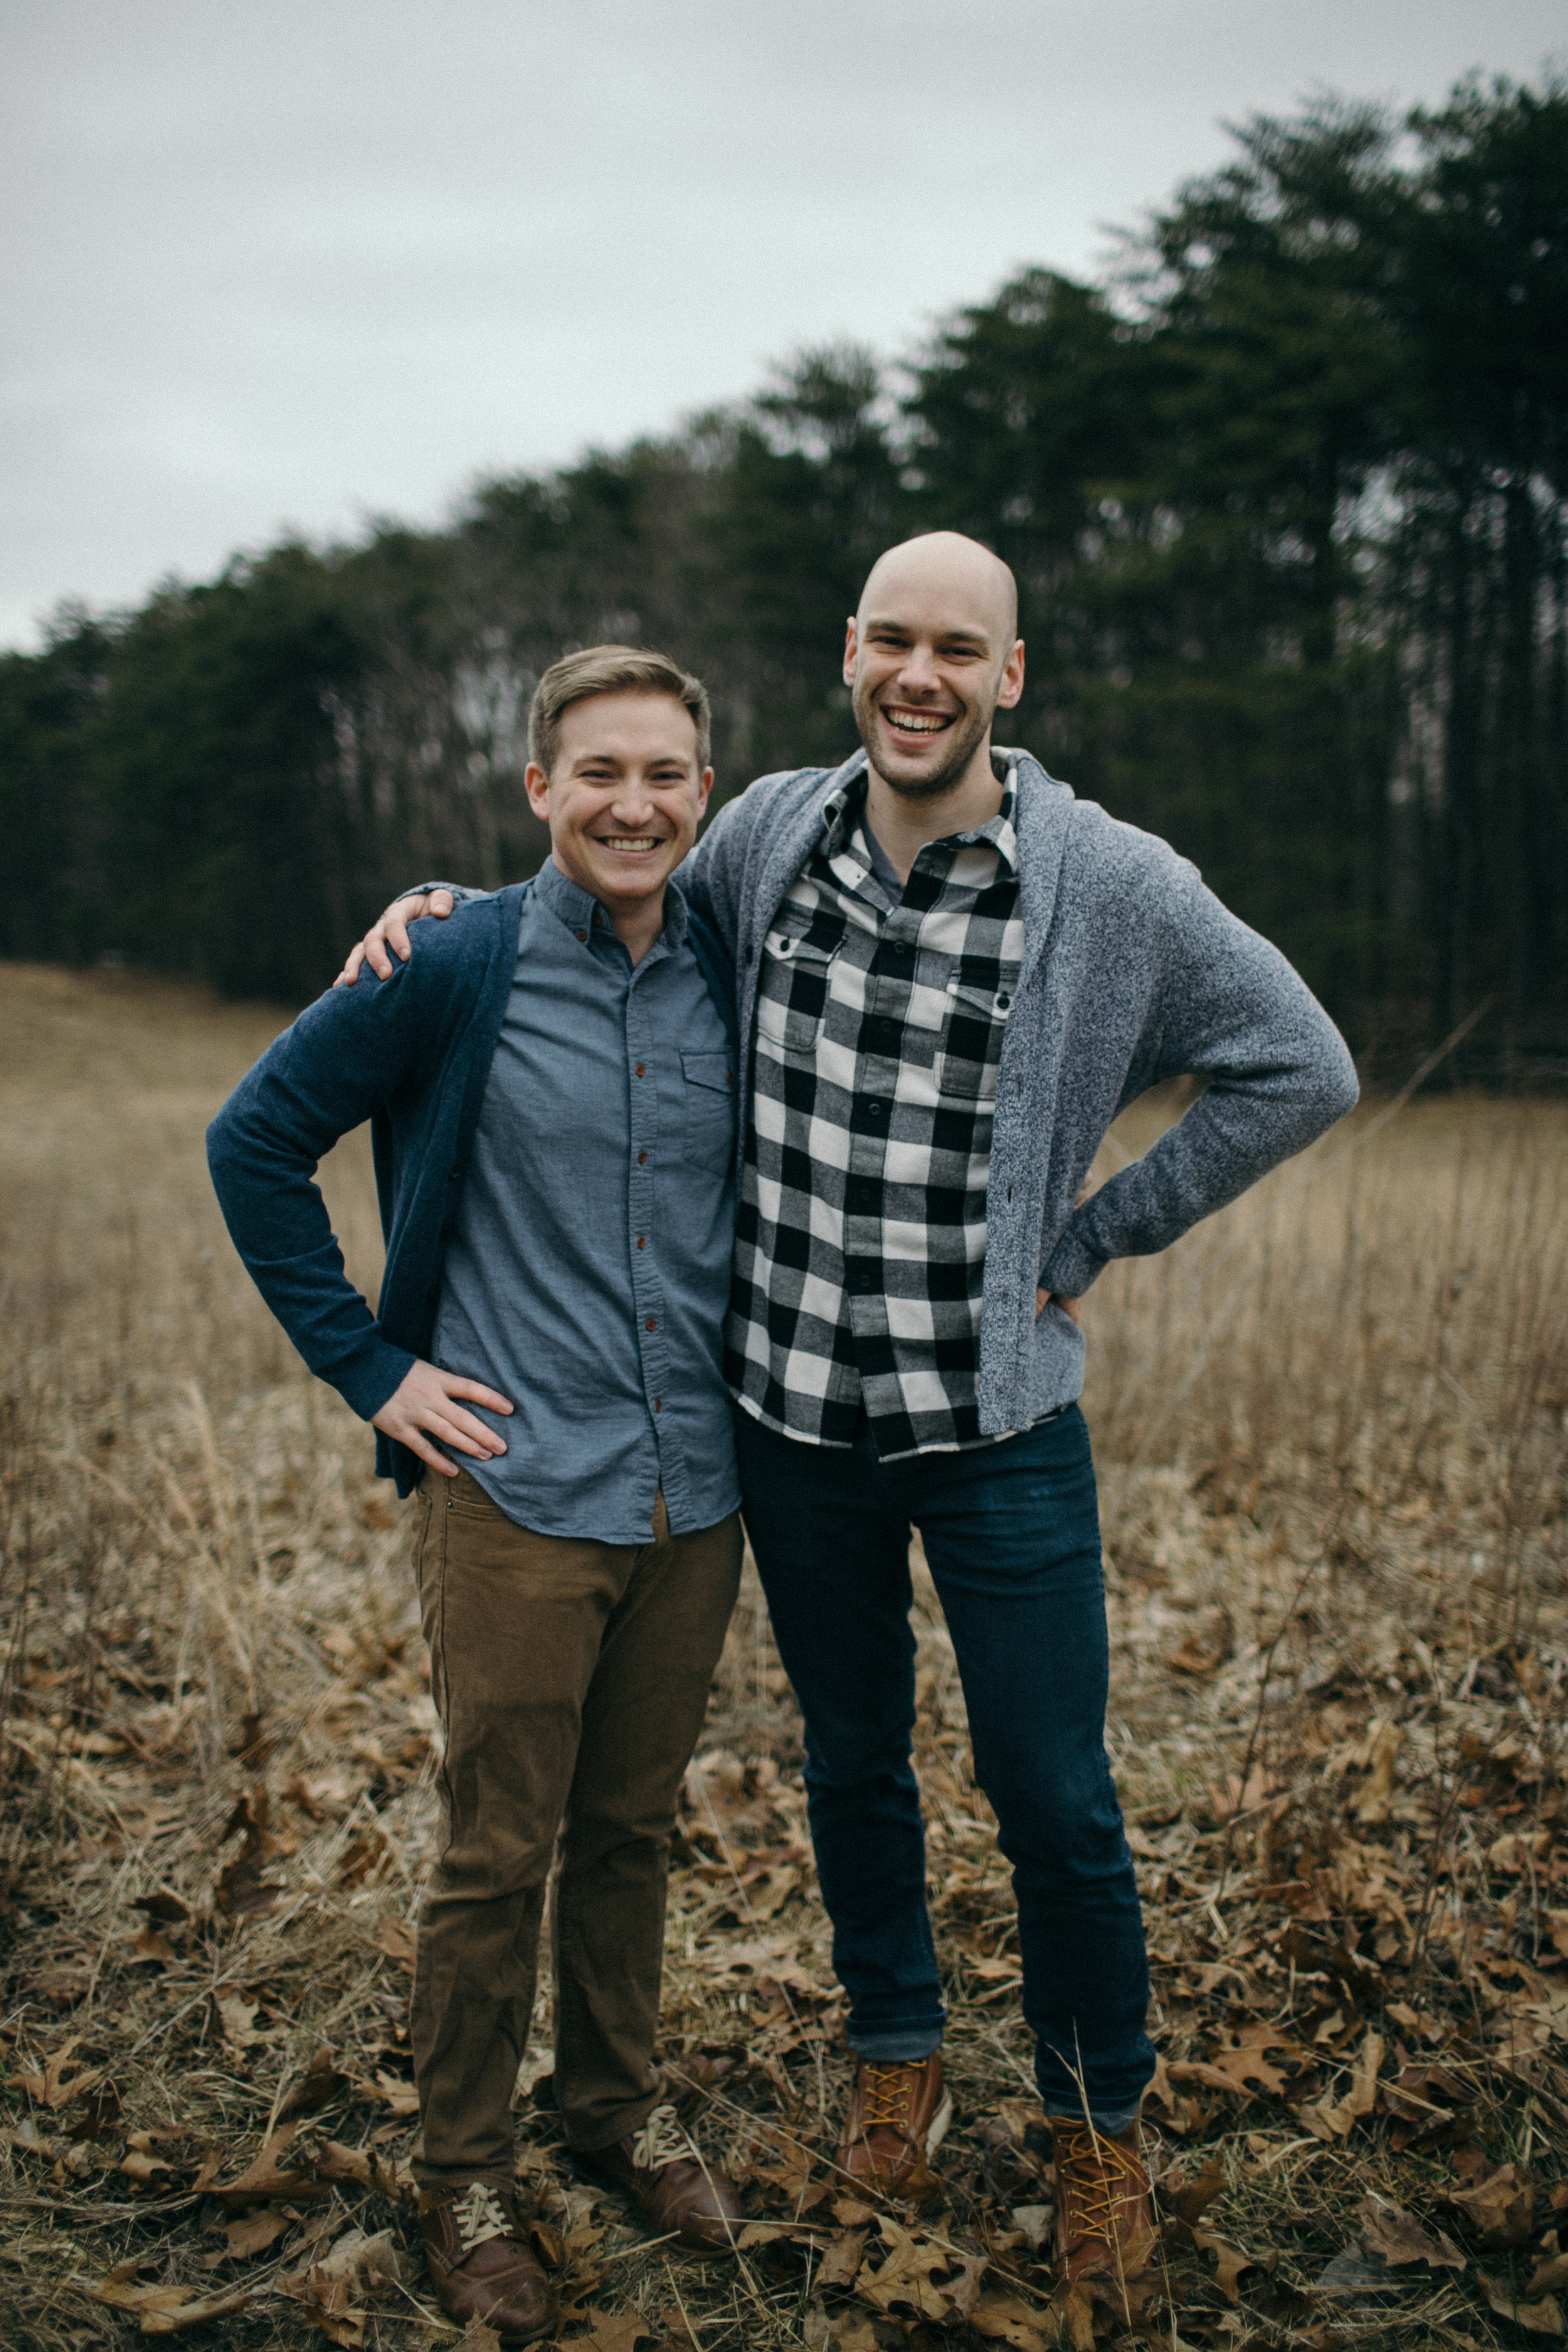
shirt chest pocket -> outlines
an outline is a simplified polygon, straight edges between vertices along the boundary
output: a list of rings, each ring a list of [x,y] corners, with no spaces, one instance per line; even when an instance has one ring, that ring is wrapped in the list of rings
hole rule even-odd
[[[718,1174],[727,1174],[734,1158],[736,1074],[732,1059],[726,1054],[682,1050],[683,1103],[682,1160]]]
[[[936,1066],[936,1083],[942,1096],[963,1100],[991,1103],[996,1098],[998,1066],[1006,1025],[1015,1000],[1011,988],[994,990],[952,981],[947,985],[947,1005]]]
[[[781,929],[768,933],[760,980],[756,1017],[759,1040],[790,1054],[808,1054],[814,1052],[822,1030],[836,947],[825,947],[805,936]]]

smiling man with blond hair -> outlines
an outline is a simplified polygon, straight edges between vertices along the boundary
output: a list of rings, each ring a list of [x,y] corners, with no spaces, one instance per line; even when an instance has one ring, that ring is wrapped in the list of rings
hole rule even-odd
[[[747,1528],[805,1724],[810,1821],[858,2069],[836,2159],[847,2174],[919,2198],[952,2112],[940,2057],[945,2011],[927,1906],[920,1792],[910,1761],[915,1701],[909,1539],[917,1527],[955,1646],[978,1781],[994,1808],[1017,1898],[1024,2005],[1056,2156],[1058,2261],[1068,2276],[1146,2263],[1153,2236],[1137,2113],[1155,2061],[1145,2030],[1149,1977],[1134,1874],[1103,1742],[1109,1664],[1095,1476],[1079,1399],[1086,1351],[1078,1303],[1110,1260],[1163,1249],[1344,1114],[1357,1092],[1344,1042],[1280,954],[1225,909],[1169,846],[1079,799],[1026,751],[993,743],[994,715],[1019,703],[1026,672],[1012,574],[975,541],[939,531],[890,549],[874,566],[847,631],[843,667],[863,749],[840,766],[764,776],[722,809],[680,878],[736,961],[742,1091],[741,1191],[725,1351]],[[1186,1074],[1205,1082],[1200,1097],[1147,1154],[1084,1198],[1085,1178],[1112,1119],[1148,1088]],[[381,969],[389,965],[414,905],[390,910],[364,945]]]
[[[605,646],[566,657],[541,679],[531,717],[529,799],[551,829],[551,856],[539,876],[468,908],[379,981],[330,992],[271,1046],[212,1124],[209,1161],[231,1233],[259,1288],[310,1365],[378,1429],[378,1468],[415,1498],[414,1555],[443,1742],[440,1843],[418,1933],[412,2031],[423,2135],[415,2165],[430,2277],[446,2313],[521,2345],[554,2333],[555,2299],[531,2250],[516,2177],[510,2105],[532,2015],[537,1941],[558,1832],[563,1856],[553,1905],[556,2105],[580,2168],[634,2202],[656,2234],[705,2252],[733,2246],[734,2193],[686,2135],[653,2067],[670,1830],[737,1590],[741,1549],[730,1410],[719,1359],[732,1239],[736,1070],[731,971],[722,948],[669,877],[692,846],[710,789],[708,700],[700,684],[662,656]],[[388,1256],[376,1314],[349,1282],[312,1174],[339,1136],[371,1118]]]

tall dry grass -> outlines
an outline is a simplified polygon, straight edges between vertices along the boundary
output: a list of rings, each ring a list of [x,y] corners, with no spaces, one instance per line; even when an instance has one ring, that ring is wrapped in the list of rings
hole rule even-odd
[[[1557,1825],[1568,1541],[1568,1244],[1562,1102],[1418,1097],[1383,1123],[1376,1105],[1162,1259],[1112,1267],[1086,1308],[1114,1640],[1111,1745],[1144,1883],[1164,2065],[1152,2105],[1177,2179],[1224,2179],[1220,2204],[1172,2186],[1167,2254],[1183,2341],[1519,2340],[1480,2280],[1530,2286],[1564,2133],[1567,1909]],[[0,2169],[0,2340],[45,2345],[107,2340],[130,2322],[90,2294],[118,2263],[161,2263],[153,2281],[249,2302],[205,2323],[221,2343],[423,2342],[434,2336],[397,2183],[410,2140],[405,1964],[429,1820],[432,1719],[396,1507],[374,1480],[363,1428],[300,1368],[237,1265],[205,1181],[201,1129],[280,1019],[133,978],[0,967],[0,1228],[5,1362],[0,1402],[0,2053],[9,2129]],[[655,2342],[724,2345],[1044,2342],[1058,2324],[1111,2333],[1129,2315],[1054,2313],[1036,2241],[1045,2200],[1006,1880],[973,1775],[951,1650],[916,1549],[923,1770],[960,2112],[934,2242],[986,2271],[979,2300],[937,2280],[923,2307],[876,2291],[878,2242],[835,2287],[826,2174],[846,2067],[797,1783],[797,1722],[749,1578],[689,1795],[672,1903],[666,2040],[764,2213],[806,2219],[721,2278],[654,2251],[570,2179],[540,2113],[525,2123],[536,2184],[567,2245],[581,2313],[642,2312]],[[1365,2238],[1369,2192],[1458,2236],[1464,2263],[1337,2294],[1324,2267]],[[373,1291],[379,1252],[367,1151],[351,1138],[322,1173],[352,1268]],[[1500,2248],[1463,2227],[1451,2197],[1512,2160],[1532,2171],[1529,2235]],[[214,2200],[293,2109],[315,2201]],[[1174,1107],[1144,1106],[1121,1125],[1100,1172],[1142,1148]],[[544,2008],[528,2074],[549,2067]]]

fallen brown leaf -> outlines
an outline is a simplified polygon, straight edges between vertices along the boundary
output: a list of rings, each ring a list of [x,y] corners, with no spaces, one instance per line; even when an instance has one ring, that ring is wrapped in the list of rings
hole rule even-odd
[[[22,2087],[35,2099],[55,2112],[86,2092],[101,2079],[105,2070],[100,2067],[82,2067],[68,2071],[68,2061],[83,2039],[79,2034],[71,2036],[46,2062],[42,2073],[24,2073],[20,2077]]]
[[[1014,2293],[994,2290],[980,2294],[968,2316],[968,2325],[984,2337],[1015,2347],[1015,2352],[1049,2352],[1051,2338],[1047,2330],[1051,2327],[1047,2314],[1031,2307]]]
[[[377,1948],[388,1956],[410,1968],[414,1967],[416,1952],[416,1934],[405,1921],[389,1913],[380,1922],[375,1941]]]
[[[888,2250],[880,2267],[873,2273],[864,2263],[854,2284],[857,2294],[878,2309],[890,2313],[895,2305],[914,2311],[917,2315],[936,2320],[946,2319],[950,2308],[947,2297],[934,2282],[933,2273],[946,2273],[952,2259],[945,2249],[920,2241],[890,2217],[883,2214],[878,2223]]]
[[[1484,2250],[1496,2252],[1523,2245],[1531,2233],[1535,2186],[1533,2176],[1517,2164],[1508,2164],[1468,2188],[1449,2192],[1448,2202],[1476,2232]]]
[[[132,2283],[149,2266],[134,2259],[115,2267],[89,2292],[102,2304],[134,2314],[143,2335],[160,2335],[176,2332],[246,2309],[253,2299],[248,2291],[230,2290],[211,2296],[166,2284],[138,2286]]]
[[[1565,2333],[1562,2313],[1554,2297],[1548,2295],[1538,2301],[1520,2301],[1508,2281],[1477,2273],[1477,2281],[1493,2312],[1532,2333],[1561,2337]]]
[[[1367,2252],[1381,2254],[1391,2269],[1422,2262],[1430,2269],[1464,2269],[1467,2259],[1443,2232],[1430,2237],[1405,2210],[1373,2193],[1364,2199],[1360,2209],[1360,2236]]]
[[[1395,1786],[1395,1763],[1404,1738],[1403,1727],[1389,1721],[1377,1729],[1370,1755],[1368,1775],[1354,1805],[1355,1816],[1361,1822],[1373,1824],[1384,1822],[1388,1819]]]
[[[571,2352],[635,2352],[638,2345],[655,2340],[658,2331],[637,2314],[609,2315],[595,2310],[583,2315],[595,2323],[588,2336],[572,2338]]]
[[[864,2229],[845,2231],[832,2241],[817,2271],[816,2284],[821,2287],[846,2289],[852,2284],[862,2260],[868,2233]]]
[[[329,2048],[322,2046],[314,2051],[305,2075],[287,2095],[278,2111],[279,2119],[313,2114],[352,2089],[352,2078],[338,2067]]]
[[[297,2133],[298,2124],[291,2121],[277,2129],[247,2169],[230,2183],[212,2183],[210,2192],[232,2213],[277,2199],[299,2205],[324,2202],[331,2191],[300,2173],[282,2170],[277,2159]]]
[[[1234,2306],[1239,2303],[1239,2279],[1245,2272],[1257,2266],[1250,2258],[1234,2249],[1216,2236],[1200,2229],[1194,2231],[1194,2242],[1200,2252],[1215,2254],[1216,2265],[1216,2283],[1226,2300]]]
[[[225,2232],[228,2253],[231,2258],[247,2258],[267,2249],[295,2226],[295,2217],[290,2213],[262,2209],[227,2221]]]
[[[1190,2226],[1195,2226],[1209,2205],[1216,2200],[1225,2189],[1225,2171],[1217,2165],[1207,2166],[1193,2181],[1162,2181],[1159,2192],[1161,2204]]]
[[[1385,2047],[1382,2037],[1368,2030],[1352,2072],[1352,2086],[1343,2098],[1332,2106],[1321,2102],[1300,2108],[1300,2120],[1319,2137],[1329,2140],[1347,2135],[1357,2120],[1373,2113],[1376,2104],[1378,2087],[1377,2079]]]

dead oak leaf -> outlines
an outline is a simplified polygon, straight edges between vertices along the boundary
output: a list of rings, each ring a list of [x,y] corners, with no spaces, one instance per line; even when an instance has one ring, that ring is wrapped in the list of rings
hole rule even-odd
[[[1347,2136],[1357,2120],[1373,2113],[1378,2093],[1378,2074],[1385,2050],[1382,2036],[1368,2031],[1352,2069],[1352,2084],[1342,2099],[1331,2105],[1322,2101],[1300,2108],[1300,2119],[1310,2131],[1326,2141]]]
[[[880,2267],[874,2273],[863,2263],[855,2284],[856,2294],[878,2309],[890,2313],[896,2305],[914,2311],[919,2316],[934,2320],[945,2320],[950,2309],[948,2298],[934,2281],[933,2273],[947,2273],[952,2259],[945,2249],[917,2239],[887,2215],[879,2217],[879,2226],[888,2249]]]
[[[236,1990],[214,1995],[214,2003],[218,2012],[225,2042],[233,2052],[241,2055],[248,2049],[263,2041],[264,2035],[255,2028],[255,2020],[260,2005],[258,2001],[247,2001]]]
[[[1477,2273],[1478,2283],[1493,2312],[1536,2335],[1562,2336],[1565,2331],[1561,2310],[1554,2297],[1549,2294],[1536,2301],[1520,2301],[1509,2281]]]
[[[1531,2234],[1535,2186],[1533,2176],[1523,2168],[1510,2162],[1469,2187],[1449,2192],[1448,2202],[1475,2231],[1484,2250],[1494,2252],[1521,2246]]]
[[[1360,2210],[1360,2237],[1367,2252],[1380,2254],[1392,2270],[1420,2262],[1432,2270],[1447,2268],[1463,2270],[1467,2259],[1443,2232],[1430,2237],[1405,2209],[1373,2193],[1363,2199]]]
[[[1198,2229],[1194,2231],[1194,2242],[1201,2253],[1214,2253],[1216,2263],[1215,2280],[1225,2299],[1234,2306],[1239,2303],[1239,2279],[1246,2271],[1258,2267],[1253,2261],[1212,2233]]]
[[[90,2291],[96,2301],[136,2315],[142,2335],[173,2334],[246,2309],[253,2299],[247,2291],[229,2290],[212,2295],[166,2284],[138,2285],[134,2282],[149,2266],[135,2258],[115,2267]]]
[[[1554,2294],[1568,2285],[1568,2253],[1554,2253],[1539,2262],[1528,2284],[1526,2294],[1532,2300],[1544,2294]]]
[[[655,2340],[658,2331],[636,2312],[610,2315],[595,2309],[583,2315],[594,2323],[590,2334],[569,2339],[569,2352],[636,2352],[639,2345]]]
[[[847,2289],[852,2284],[862,2262],[868,2232],[863,2229],[843,2231],[831,2242],[817,2271],[816,2283],[819,2288]]]
[[[73,2034],[46,2061],[42,2072],[24,2073],[20,2077],[22,2087],[36,2100],[55,2112],[84,2094],[102,2078],[105,2069],[87,2067],[68,2069],[68,2062],[83,2037]]]
[[[1014,2352],[1050,2352],[1055,2329],[1047,2313],[1035,2309],[1011,2292],[991,2290],[980,2295],[968,2315],[968,2325],[984,2338],[1014,2347]]]
[[[265,2251],[295,2226],[296,2217],[290,2212],[265,2209],[228,2221],[225,2230],[228,2256],[234,2259],[244,2259]]]

